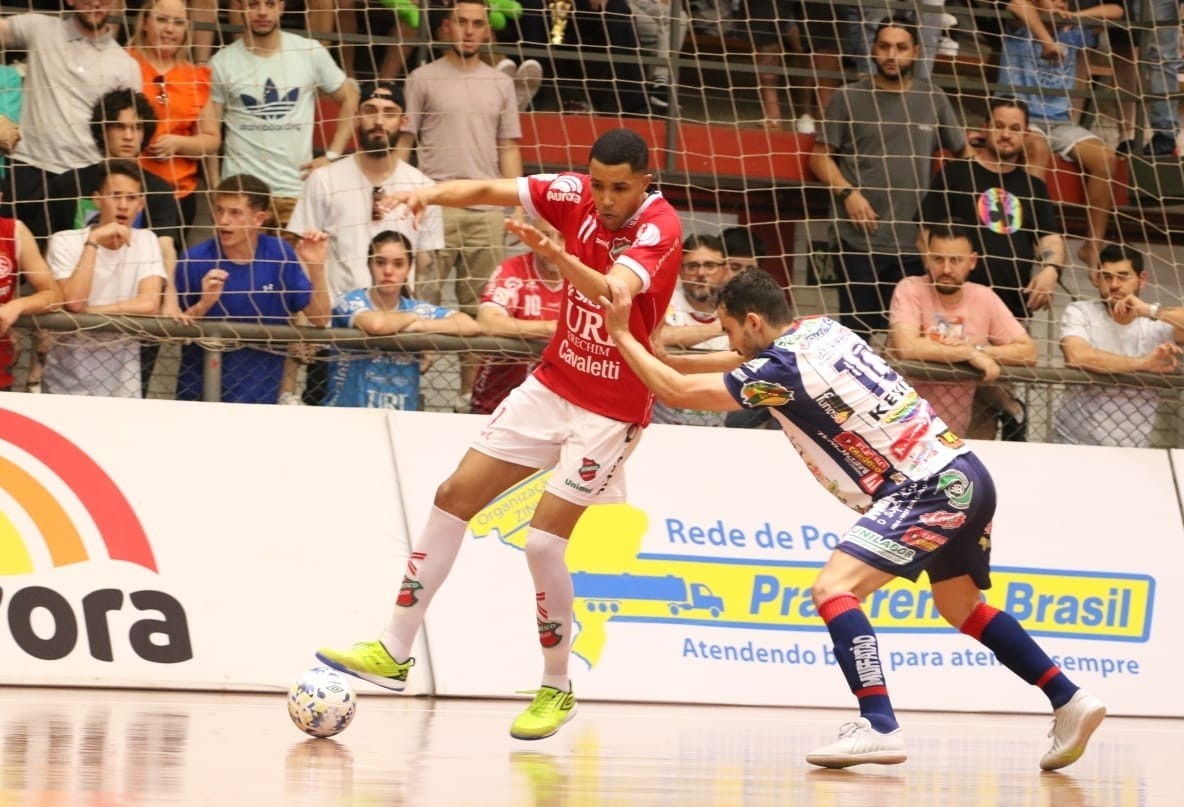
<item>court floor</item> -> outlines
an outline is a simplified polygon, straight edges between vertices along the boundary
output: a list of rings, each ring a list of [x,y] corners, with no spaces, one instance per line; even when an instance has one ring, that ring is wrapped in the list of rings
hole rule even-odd
[[[380,805],[562,807],[609,805],[806,805],[821,807],[964,807],[1176,807],[1184,803],[1184,720],[1108,718],[1084,758],[1061,773],[1040,773],[1037,762],[1045,747],[1049,720],[1041,716],[902,713],[911,758],[904,765],[833,771],[814,769],[802,760],[807,750],[832,738],[848,713],[831,710],[583,703],[576,718],[555,737],[531,744],[511,740],[506,728],[524,701],[402,698],[361,692],[357,716],[347,731],[328,741],[307,738],[288,722],[284,695],[65,689],[0,688],[0,807],[15,805]]]

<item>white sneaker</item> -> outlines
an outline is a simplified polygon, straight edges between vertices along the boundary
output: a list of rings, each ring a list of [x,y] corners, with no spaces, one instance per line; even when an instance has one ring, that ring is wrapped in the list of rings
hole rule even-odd
[[[512,79],[514,79],[516,75],[517,66],[514,61],[508,58],[503,58],[495,67],[496,70],[501,73]]]
[[[941,29],[947,29],[957,27],[958,23],[957,17],[947,12],[941,15]]]
[[[537,93],[541,85],[544,71],[542,65],[535,59],[526,59],[514,70],[515,86],[519,110],[524,111],[528,109],[534,97]]]
[[[937,52],[940,55],[952,57],[957,56],[960,51],[960,46],[958,42],[950,37],[946,36],[941,36],[938,41]]]
[[[1081,757],[1091,736],[1106,716],[1106,708],[1100,700],[1080,688],[1066,704],[1055,710],[1052,727],[1048,735],[1054,739],[1051,746],[1041,759],[1040,767],[1047,771],[1060,769],[1074,762]]]
[[[795,129],[798,134],[809,135],[815,134],[816,130],[816,120],[809,114],[803,114],[796,120]]]
[[[907,757],[900,728],[885,735],[873,729],[867,718],[859,717],[855,721],[843,724],[840,729],[838,741],[816,749],[806,755],[806,761],[814,765],[827,768],[844,768],[863,763],[885,764],[899,764],[905,762]]]
[[[293,392],[284,392],[279,395],[278,402],[281,405],[302,405],[303,403],[300,395]]]

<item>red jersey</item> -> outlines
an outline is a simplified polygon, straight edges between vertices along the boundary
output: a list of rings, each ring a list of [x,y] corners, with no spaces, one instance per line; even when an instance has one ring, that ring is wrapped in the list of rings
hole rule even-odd
[[[545,280],[536,270],[533,252],[507,259],[500,264],[488,282],[480,299],[480,305],[495,305],[515,319],[533,321],[558,320],[563,294],[563,279]],[[471,412],[490,415],[509,392],[524,381],[534,363],[529,360],[490,357],[484,362],[473,383]]]
[[[519,198],[527,213],[550,222],[564,238],[566,250],[594,270],[607,274],[614,264],[623,264],[642,280],[642,288],[632,302],[630,332],[649,350],[651,332],[665,314],[678,277],[682,251],[682,224],[675,210],[659,193],[650,194],[627,222],[614,231],[604,227],[595,208],[588,174],[567,173],[556,175],[536,175],[520,179]],[[653,398],[648,388],[630,369],[604,327],[604,314],[599,304],[586,298],[569,283],[565,283],[557,330],[534,373],[540,382],[557,394],[587,410],[627,423],[648,424]]]
[[[4,217],[0,219],[0,305],[12,300],[16,293],[18,282],[18,261],[16,235],[16,219]],[[11,335],[6,334],[0,337],[0,389],[9,389],[13,383],[11,369],[14,359]]]

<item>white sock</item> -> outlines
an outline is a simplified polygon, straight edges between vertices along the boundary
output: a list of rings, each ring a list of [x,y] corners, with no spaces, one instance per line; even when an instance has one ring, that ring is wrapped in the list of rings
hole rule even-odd
[[[571,690],[568,669],[573,623],[574,588],[565,557],[568,540],[532,527],[528,532],[525,545],[528,566],[536,589],[536,616],[544,660],[544,670],[541,684],[566,692]]]
[[[409,657],[413,641],[424,620],[427,608],[432,598],[447,577],[461,546],[468,523],[434,506],[408,560],[405,574],[390,622],[379,638],[396,661],[404,661]]]

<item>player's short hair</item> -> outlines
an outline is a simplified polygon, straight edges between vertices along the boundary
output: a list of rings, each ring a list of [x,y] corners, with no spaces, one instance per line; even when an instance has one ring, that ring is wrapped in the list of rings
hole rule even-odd
[[[915,47],[920,42],[913,15],[910,13],[901,11],[882,18],[878,24],[873,38],[873,42],[877,41],[881,32],[890,28],[896,28],[901,29],[908,33]]]
[[[725,284],[719,293],[717,300],[717,307],[723,310],[730,318],[741,319],[751,312],[760,315],[770,324],[775,326],[788,324],[792,321],[793,315],[785,292],[765,270],[755,269],[749,271],[738,273]]]
[[[1026,101],[1014,95],[1001,94],[992,96],[988,101],[988,117],[990,117],[996,109],[1005,108],[1012,108],[1017,109],[1022,112],[1024,119],[1024,126],[1027,127],[1029,123],[1030,113],[1029,106]]]
[[[97,100],[93,106],[90,121],[90,129],[93,139],[101,154],[106,154],[106,127],[116,123],[121,112],[132,108],[143,127],[142,147],[147,146],[155,134],[157,123],[157,118],[148,100],[142,93],[126,88],[119,88],[106,93]]]
[[[931,223],[926,225],[928,232],[927,246],[935,238],[950,240],[959,239],[964,239],[974,248],[975,244],[974,232],[969,224],[963,220],[957,218]]]
[[[746,257],[758,259],[766,257],[767,253],[764,242],[747,227],[739,226],[724,228],[721,234],[725,255],[732,257]]]
[[[723,256],[725,253],[723,244],[720,238],[710,235],[692,234],[685,239],[682,244],[682,248],[684,252],[700,248],[704,248],[718,252]]]
[[[236,174],[223,179],[214,191],[214,196],[240,195],[246,197],[248,206],[255,210],[267,210],[270,204],[271,194],[270,188],[266,182],[259,178],[249,174]]]
[[[1098,256],[1099,265],[1118,263],[1124,261],[1129,261],[1134,272],[1138,275],[1142,275],[1144,268],[1144,257],[1141,252],[1124,243],[1107,243],[1101,249]]]
[[[144,187],[144,175],[140,165],[133,160],[118,158],[103,161],[101,164],[99,180],[96,189],[102,189],[111,176],[124,176],[134,180],[142,191]]]
[[[606,132],[598,138],[592,146],[589,159],[598,161],[605,165],[613,165],[628,164],[634,173],[648,170],[649,160],[649,150],[645,141],[641,136],[629,129],[617,128]]]

